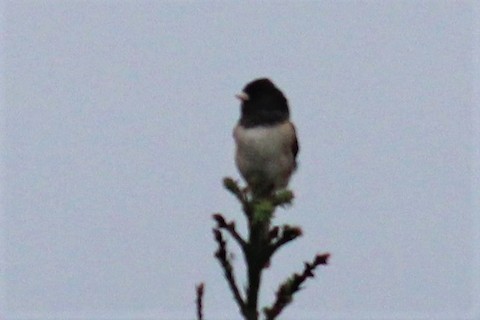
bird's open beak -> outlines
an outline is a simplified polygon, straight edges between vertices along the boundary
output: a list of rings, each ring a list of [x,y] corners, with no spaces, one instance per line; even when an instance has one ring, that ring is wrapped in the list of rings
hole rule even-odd
[[[249,95],[244,92],[240,92],[240,93],[235,95],[236,98],[243,102],[249,100]]]

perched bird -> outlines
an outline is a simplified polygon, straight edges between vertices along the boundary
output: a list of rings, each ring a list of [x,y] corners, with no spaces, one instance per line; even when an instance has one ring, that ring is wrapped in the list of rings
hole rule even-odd
[[[246,181],[251,192],[254,197],[267,197],[276,191],[286,188],[292,174],[297,166],[296,159],[299,149],[294,125],[290,121],[289,109],[287,99],[279,89],[269,79],[264,78],[254,80],[246,85],[241,93],[235,96],[241,101],[241,116],[234,130],[233,134],[236,145],[236,152],[235,161],[239,171]]]

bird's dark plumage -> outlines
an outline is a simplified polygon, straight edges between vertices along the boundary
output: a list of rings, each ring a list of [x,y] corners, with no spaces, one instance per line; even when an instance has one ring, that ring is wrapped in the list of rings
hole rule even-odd
[[[241,108],[242,116],[241,114],[240,124],[247,128],[259,125],[273,125],[289,119],[289,110],[287,100],[281,91],[268,79],[263,78],[253,81],[245,86],[243,91],[250,99],[243,101]]]
[[[291,175],[297,166],[296,158],[299,151],[299,147],[294,125],[289,120],[290,114],[287,100],[281,91],[268,79],[263,78],[252,81],[245,86],[242,93],[236,96],[242,101],[240,119],[234,130],[234,136],[237,146],[235,159],[238,169],[246,181],[254,196],[267,196],[273,192],[287,187]]]

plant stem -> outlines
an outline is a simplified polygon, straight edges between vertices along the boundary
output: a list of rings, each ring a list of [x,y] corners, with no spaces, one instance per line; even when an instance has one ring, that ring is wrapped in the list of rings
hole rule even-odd
[[[240,188],[237,182],[230,178],[224,178],[224,187],[235,195],[241,203],[248,222],[249,235],[247,239],[237,232],[234,221],[228,222],[219,212],[212,216],[218,225],[212,229],[218,246],[215,256],[219,261],[224,272],[225,277],[244,320],[259,320],[258,301],[263,269],[269,265],[271,257],[276,253],[279,248],[302,235],[302,230],[298,227],[288,225],[271,227],[271,223],[276,207],[290,205],[294,197],[291,191],[286,190],[268,195],[250,193],[249,188]],[[306,279],[314,276],[313,272],[316,267],[323,264],[327,264],[329,253],[317,255],[312,263],[305,263],[303,273],[295,273],[281,284],[276,294],[276,299],[270,307],[263,308],[265,319],[270,320],[275,320],[285,307],[292,302],[294,294],[300,290]],[[236,282],[229,252],[227,250],[226,241],[222,234],[222,230],[226,230],[241,248],[245,259],[247,271],[247,285],[245,293],[241,291]],[[201,311],[203,287],[198,286],[197,291],[198,319],[203,316]]]
[[[203,320],[203,301],[204,287],[204,283],[200,283],[196,288],[197,297],[196,301],[197,309],[197,320]]]
[[[246,254],[248,283],[245,315],[247,320],[258,320],[259,313],[258,312],[258,298],[261,279],[263,269],[268,259],[267,255],[268,239],[267,239],[270,221],[261,221],[251,222],[249,240],[245,253]]]

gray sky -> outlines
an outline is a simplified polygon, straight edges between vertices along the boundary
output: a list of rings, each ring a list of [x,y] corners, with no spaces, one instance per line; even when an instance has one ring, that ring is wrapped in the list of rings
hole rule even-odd
[[[2,298],[0,318],[17,319],[87,318],[92,319],[191,319],[194,315],[194,285],[202,280],[207,283],[205,313],[209,319],[240,318],[213,252],[216,248],[211,232],[213,212],[222,212],[246,231],[238,203],[220,186],[223,176],[239,177],[233,162],[234,147],[231,131],[239,115],[239,103],[233,97],[246,83],[257,77],[269,76],[287,95],[300,140],[300,166],[290,185],[297,197],[293,208],[277,211],[277,222],[302,226],[305,235],[279,252],[266,274],[261,296],[262,306],[272,301],[278,284],[318,252],[331,252],[331,265],[318,270],[316,279],[308,281],[282,319],[412,319],[463,319],[480,316],[479,193],[479,145],[478,87],[473,87],[475,73],[472,48],[478,35],[478,6],[474,1],[264,2],[213,2],[13,1],[4,3],[4,73],[2,218]],[[235,248],[237,273],[241,284],[244,278],[241,256]]]

